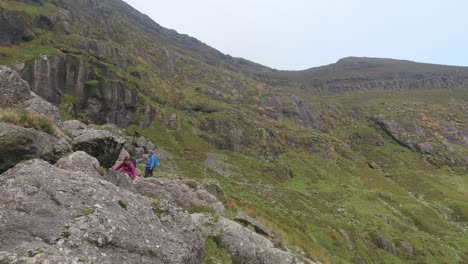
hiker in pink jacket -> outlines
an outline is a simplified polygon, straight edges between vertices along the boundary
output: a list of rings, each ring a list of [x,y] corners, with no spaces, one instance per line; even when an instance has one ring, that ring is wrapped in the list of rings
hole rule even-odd
[[[114,171],[120,171],[127,174],[128,175],[134,180],[136,179],[136,169],[134,165],[129,157],[126,157],[123,162],[122,162],[114,168]]]

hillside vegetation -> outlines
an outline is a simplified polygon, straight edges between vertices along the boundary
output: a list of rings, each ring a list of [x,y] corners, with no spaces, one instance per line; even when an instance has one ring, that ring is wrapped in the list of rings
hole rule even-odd
[[[162,165],[156,177],[189,179],[195,181],[211,179],[220,183],[226,193],[226,217],[233,218],[242,211],[276,232],[275,245],[325,263],[466,263],[468,257],[468,69],[385,59],[347,58],[332,65],[296,72],[281,72],[238,58],[225,55],[193,38],[162,27],[120,0],[58,0],[18,1],[0,1],[0,23],[12,26],[1,28],[0,62],[19,70],[35,93],[58,106],[63,119],[76,119],[95,124],[114,123],[125,128],[128,134],[143,135],[174,157]],[[207,241],[205,263],[232,263],[213,238]]]

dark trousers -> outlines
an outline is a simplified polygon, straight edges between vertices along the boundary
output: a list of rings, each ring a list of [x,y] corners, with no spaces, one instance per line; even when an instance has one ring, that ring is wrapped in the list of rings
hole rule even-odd
[[[153,175],[154,167],[152,170],[150,167],[146,167],[145,170],[144,178],[145,177],[152,177]]]

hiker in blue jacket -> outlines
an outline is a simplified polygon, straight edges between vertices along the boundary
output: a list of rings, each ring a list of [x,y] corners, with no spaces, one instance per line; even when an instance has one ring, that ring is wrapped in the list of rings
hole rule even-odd
[[[154,168],[158,166],[158,157],[155,155],[154,154],[152,150],[149,150],[148,153],[148,157],[146,163],[145,172],[144,177],[152,177],[153,175]]]

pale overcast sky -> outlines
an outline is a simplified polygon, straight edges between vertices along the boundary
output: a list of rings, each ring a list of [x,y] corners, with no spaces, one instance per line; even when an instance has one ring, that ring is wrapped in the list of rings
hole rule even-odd
[[[332,63],[343,57],[352,56],[382,57],[413,60],[423,62],[468,66],[468,0],[238,0],[125,0],[132,6],[151,17],[160,25],[194,37],[224,53],[237,57],[242,57],[264,65],[278,69],[298,70]]]

